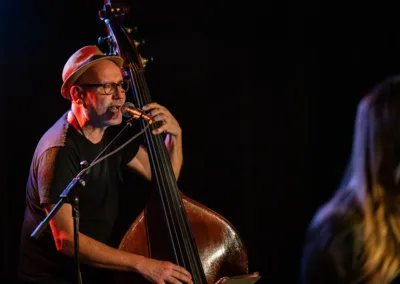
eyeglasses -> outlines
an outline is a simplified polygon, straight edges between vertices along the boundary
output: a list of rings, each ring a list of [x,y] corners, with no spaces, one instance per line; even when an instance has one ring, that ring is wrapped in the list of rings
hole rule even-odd
[[[112,83],[96,84],[81,84],[78,86],[96,87],[100,88],[100,91],[107,95],[112,95],[116,93],[118,85],[121,88],[123,92],[127,92],[129,88],[129,81],[127,80],[121,80],[120,82],[116,83],[110,82]]]

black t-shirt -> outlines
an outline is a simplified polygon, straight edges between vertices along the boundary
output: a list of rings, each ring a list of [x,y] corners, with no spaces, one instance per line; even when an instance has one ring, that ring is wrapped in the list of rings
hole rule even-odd
[[[329,203],[322,207],[314,217],[308,229],[301,262],[301,271],[300,284],[348,284],[353,283],[357,284],[366,283],[365,279],[363,279],[362,264],[362,256],[364,251],[363,244],[362,218],[355,206],[351,209],[344,210],[337,208],[336,210],[332,209]],[[390,284],[400,284],[400,277],[396,277]]]
[[[59,283],[57,279],[77,283],[73,258],[62,255],[56,249],[50,226],[46,230],[37,241],[29,237],[46,215],[42,205],[47,203],[54,204],[58,202],[60,195],[81,170],[80,163],[85,160],[90,164],[116,136],[123,125],[107,128],[102,140],[94,145],[69,124],[65,113],[43,136],[37,146],[31,165],[26,194],[26,207],[21,238],[19,268],[19,278],[26,280],[37,279],[39,283]],[[118,191],[123,181],[122,169],[136,154],[142,139],[139,137],[117,152],[92,167],[87,175],[83,177],[86,183],[84,187],[76,186],[73,191],[79,195],[79,224],[80,232],[104,243],[108,244],[118,213]],[[102,156],[110,152],[137,133],[139,125],[127,129],[113,145],[104,152]],[[82,275],[84,283],[91,283],[90,276],[101,271],[82,264]]]

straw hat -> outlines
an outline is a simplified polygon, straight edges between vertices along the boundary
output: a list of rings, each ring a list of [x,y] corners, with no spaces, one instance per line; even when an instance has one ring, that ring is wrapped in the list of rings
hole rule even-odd
[[[69,89],[84,72],[93,65],[99,61],[107,59],[112,61],[121,68],[123,64],[123,59],[118,56],[109,56],[104,54],[98,47],[93,45],[83,47],[75,52],[68,60],[65,65],[62,74],[63,84],[61,89],[61,93],[66,99],[70,99]]]

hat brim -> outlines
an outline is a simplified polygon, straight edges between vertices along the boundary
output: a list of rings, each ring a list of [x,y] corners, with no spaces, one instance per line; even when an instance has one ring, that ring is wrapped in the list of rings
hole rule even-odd
[[[92,61],[84,65],[79,68],[72,74],[66,79],[61,88],[61,93],[63,97],[69,100],[71,99],[70,96],[69,92],[70,88],[83,73],[92,66],[100,61],[105,60],[109,60],[115,63],[118,67],[122,67],[123,63],[123,59],[121,57],[117,56],[105,56],[100,58],[99,58]]]

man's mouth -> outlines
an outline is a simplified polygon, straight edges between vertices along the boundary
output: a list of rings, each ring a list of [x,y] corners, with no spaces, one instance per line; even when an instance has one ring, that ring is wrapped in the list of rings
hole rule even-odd
[[[111,106],[107,109],[111,112],[114,113],[118,113],[120,110],[121,106]]]

